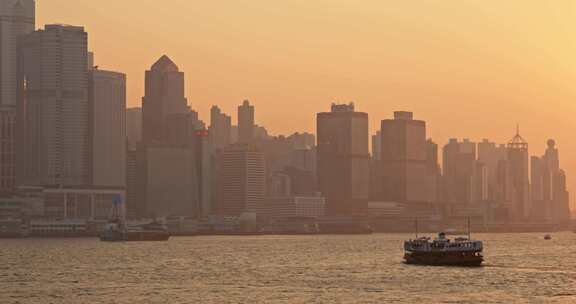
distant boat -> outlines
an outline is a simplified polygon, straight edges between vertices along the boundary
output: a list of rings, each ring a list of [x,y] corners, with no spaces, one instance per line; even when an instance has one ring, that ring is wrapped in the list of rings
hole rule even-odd
[[[546,234],[544,237],[544,240],[551,240],[552,238],[550,234]]]
[[[167,228],[163,225],[155,221],[151,223],[137,226],[129,227],[123,221],[117,220],[112,220],[104,226],[104,230],[99,237],[101,241],[115,242],[136,241],[167,241],[170,237]]]
[[[483,255],[483,245],[482,241],[470,240],[470,232],[468,232],[468,238],[460,237],[451,240],[447,238],[445,232],[440,232],[437,238],[433,239],[426,237],[419,237],[416,232],[416,239],[410,240],[404,242],[404,260],[406,264],[413,264],[437,266],[481,266],[484,260]]]

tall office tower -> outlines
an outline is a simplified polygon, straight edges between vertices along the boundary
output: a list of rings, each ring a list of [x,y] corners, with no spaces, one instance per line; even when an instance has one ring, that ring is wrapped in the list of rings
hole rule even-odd
[[[91,79],[90,106],[91,136],[91,184],[95,186],[118,187],[126,188],[126,155],[127,151],[126,144],[126,74],[103,70],[93,69],[90,71]]]
[[[243,104],[238,107],[238,141],[242,143],[249,143],[254,139],[255,135],[255,109],[253,105],[250,105],[250,102],[248,100],[244,100]]]
[[[23,38],[20,56],[19,83],[22,94],[19,99],[18,135],[18,161],[17,166],[18,184],[37,185],[59,184],[64,185],[87,185],[90,179],[89,164],[90,145],[89,138],[89,89],[87,35],[83,27],[60,25],[46,25],[44,30],[38,30]]]
[[[130,108],[126,109],[126,127],[127,145],[128,150],[135,150],[138,143],[142,141],[142,108],[138,107]]]
[[[198,179],[198,193],[199,209],[198,214],[202,217],[207,217],[213,213],[212,194],[212,157],[209,133],[207,130],[197,130],[194,134],[194,143],[197,175]]]
[[[139,218],[145,216],[144,206],[140,205],[138,201],[138,171],[137,167],[138,161],[137,159],[138,155],[136,150],[128,150],[126,160],[126,211],[128,218]]]
[[[14,191],[16,184],[16,107],[18,97],[17,90],[18,87],[17,82],[18,43],[21,36],[35,31],[35,0],[0,0],[0,193]]]
[[[488,200],[497,201],[497,191],[498,187],[497,180],[497,170],[499,162],[507,159],[507,151],[505,145],[498,145],[485,139],[477,145],[478,151],[478,161],[485,165],[486,170],[487,174],[487,192]]]
[[[317,169],[319,189],[327,199],[327,215],[346,215],[361,214],[366,212],[369,195],[369,186],[370,180],[369,173],[368,114],[355,111],[354,104],[332,104],[331,112],[317,113]]]
[[[484,166],[478,163],[476,159],[476,144],[467,139],[460,142],[456,139],[450,139],[448,144],[444,145],[443,152],[444,178],[444,197],[447,202],[456,203],[470,203],[476,201],[480,201],[484,199],[482,190],[486,186],[482,183],[486,180],[483,178]]]
[[[510,172],[512,180],[513,192],[513,208],[510,210],[512,218],[516,220],[524,220],[529,218],[531,214],[531,204],[529,194],[529,171],[528,164],[529,160],[528,153],[528,144],[520,135],[517,129],[517,133],[507,145],[507,157],[510,167]]]
[[[380,160],[382,155],[382,139],[381,130],[377,131],[375,135],[372,136],[372,159],[375,160]]]
[[[570,217],[568,194],[566,190],[566,179],[564,171],[559,168],[559,154],[554,140],[550,139],[547,143],[548,147],[545,153],[542,157],[531,157],[531,186],[532,214],[535,219],[554,221],[560,223],[567,221]]]
[[[384,200],[402,202],[426,202],[428,198],[427,193],[427,160],[426,137],[426,124],[424,121],[414,120],[412,112],[394,112],[394,119],[383,120],[381,124],[382,146],[382,153],[381,160],[382,164],[381,171],[383,185],[382,192]]]
[[[211,117],[209,130],[210,142],[212,149],[221,149],[231,144],[231,117],[222,112],[218,106],[213,106],[211,109]]]
[[[427,202],[435,202],[439,200],[439,194],[441,178],[440,173],[440,167],[438,161],[438,145],[431,140],[433,139],[428,139],[426,142],[426,161],[427,183]]]
[[[246,144],[240,144],[227,147],[222,152],[219,173],[219,193],[220,200],[217,204],[216,214],[230,216],[238,216],[245,212],[255,212],[263,203],[266,191],[266,183],[264,154],[260,152],[256,149]]]
[[[176,124],[180,123],[184,120],[183,116],[190,114],[190,109],[187,104],[187,99],[185,98],[184,79],[184,73],[179,71],[178,67],[171,59],[164,55],[157,61],[145,75],[145,95],[142,100],[143,130],[143,140],[146,144],[161,143],[165,143],[169,134],[169,124]]]

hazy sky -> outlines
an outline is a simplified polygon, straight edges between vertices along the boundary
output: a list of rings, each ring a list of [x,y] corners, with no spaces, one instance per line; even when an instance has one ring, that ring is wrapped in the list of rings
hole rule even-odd
[[[37,0],[37,24],[55,23],[84,25],[89,33],[90,49],[96,53],[96,64],[102,68],[125,72],[128,76],[128,102],[130,106],[139,105],[143,94],[144,70],[163,54],[169,55],[186,74],[188,101],[207,123],[210,105],[217,104],[235,118],[235,107],[248,97],[256,106],[257,123],[266,126],[273,134],[315,130],[315,112],[328,110],[331,102],[355,102],[358,110],[370,113],[371,133],[378,128],[380,120],[391,116],[393,110],[413,110],[416,117],[427,121],[430,136],[442,146],[449,137],[489,138],[503,143],[514,135],[516,123],[520,123],[522,135],[529,141],[531,154],[542,154],[548,137],[557,139],[563,166],[568,170],[571,192],[576,195],[572,175],[576,174],[576,141],[573,137],[576,116],[576,0],[541,1],[535,0],[488,1],[484,0],[283,0],[214,0],[210,1],[180,0]]]

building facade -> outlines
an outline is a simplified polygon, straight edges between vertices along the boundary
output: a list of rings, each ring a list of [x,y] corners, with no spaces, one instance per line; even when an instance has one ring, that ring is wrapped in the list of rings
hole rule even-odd
[[[16,185],[16,109],[18,95],[18,48],[19,42],[22,36],[30,33],[35,30],[35,0],[29,0],[22,1],[14,0],[0,0],[0,193],[5,192],[14,192]]]
[[[18,184],[35,185],[61,184],[66,185],[88,185],[90,180],[89,163],[90,146],[89,133],[89,88],[87,34],[82,27],[62,25],[46,25],[45,29],[36,31],[23,38],[20,55],[19,83],[22,94],[19,98],[17,174]]]
[[[331,112],[317,113],[317,173],[319,190],[326,199],[326,211],[328,215],[342,215],[346,216],[365,213],[369,196],[370,175],[369,171],[368,114],[355,111],[354,104],[332,104]]]
[[[412,112],[394,112],[394,119],[383,120],[381,124],[381,170],[380,172],[382,180],[381,199],[385,201],[410,202],[426,202],[428,198],[427,183],[427,161],[426,138],[426,122],[419,120],[414,120]]]
[[[90,115],[91,153],[90,158],[91,184],[95,186],[126,187],[126,155],[127,151],[126,144],[126,78],[125,74],[105,70],[91,69]]]
[[[238,107],[238,141],[241,143],[250,143],[254,139],[255,135],[255,110],[254,106],[250,104],[249,100],[244,100],[243,104]]]

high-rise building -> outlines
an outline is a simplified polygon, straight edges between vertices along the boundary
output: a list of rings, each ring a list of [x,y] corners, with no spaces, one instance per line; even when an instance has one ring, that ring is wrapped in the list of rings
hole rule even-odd
[[[372,136],[372,159],[375,160],[380,160],[382,155],[382,137],[381,132],[382,131],[378,130],[375,135]]]
[[[211,109],[211,117],[209,130],[210,142],[212,149],[221,149],[231,144],[231,117],[222,112],[218,106],[213,106]]]
[[[89,163],[89,91],[87,35],[83,27],[63,25],[46,25],[45,29],[36,31],[23,38],[20,55],[19,83],[22,94],[19,99],[18,127],[19,131],[17,165],[18,184],[37,185],[59,184],[64,185],[88,185],[90,180]]]
[[[545,154],[541,157],[531,157],[531,181],[532,219],[554,221],[557,223],[563,223],[570,219],[569,196],[566,190],[566,177],[564,171],[560,169],[559,162],[559,154],[554,140],[550,139],[547,143],[547,148]]]
[[[220,215],[233,216],[238,216],[245,212],[256,212],[263,204],[266,192],[266,183],[264,154],[253,147],[245,144],[240,144],[227,147],[223,151],[220,159],[219,182],[218,188],[220,201],[217,204],[216,213]]]
[[[516,220],[527,220],[531,215],[531,207],[529,181],[529,167],[528,144],[520,135],[518,129],[516,135],[511,139],[507,145],[507,158],[509,163],[511,178],[513,189],[513,194],[512,207],[510,211],[511,217]]]
[[[426,142],[426,151],[427,185],[427,202],[435,202],[439,200],[439,194],[441,178],[440,169],[438,161],[438,145],[431,140],[433,139],[428,139]]]
[[[181,216],[196,217],[201,216],[200,187],[199,174],[195,135],[195,130],[200,127],[200,123],[197,112],[191,110],[187,103],[184,92],[184,73],[180,72],[176,64],[166,56],[162,56],[146,73],[145,94],[143,98],[142,111],[143,141],[138,147],[137,157],[138,185],[137,201],[142,207],[143,213],[148,216]]]
[[[135,150],[138,143],[142,141],[142,108],[138,107],[130,108],[126,109],[126,131],[128,150]]]
[[[498,193],[497,195],[498,186],[497,182],[498,162],[507,160],[507,151],[505,145],[498,145],[485,139],[477,145],[478,151],[478,161],[483,164],[484,164],[487,172],[487,190],[488,200],[497,201]]]
[[[17,83],[18,77],[18,46],[21,36],[35,31],[35,0],[0,0],[0,192],[9,192],[14,191],[16,184],[16,107],[18,96],[18,87]]]
[[[255,135],[255,110],[254,106],[250,104],[249,100],[244,100],[243,104],[238,107],[238,141],[242,143],[249,143],[254,139]]]
[[[326,199],[326,211],[328,215],[349,215],[365,213],[369,196],[370,175],[369,170],[368,114],[355,111],[354,104],[332,104],[331,112],[317,113],[317,170],[319,190]]]
[[[187,119],[183,117],[190,114],[190,109],[187,104],[187,100],[185,96],[184,73],[179,71],[178,66],[168,57],[164,55],[159,60],[154,63],[149,71],[146,71],[145,80],[145,95],[142,100],[143,130],[143,141],[148,144],[157,143],[164,143],[170,135],[170,124],[178,124]]]
[[[208,130],[197,130],[194,134],[194,143],[197,175],[198,179],[198,187],[199,215],[205,218],[214,213],[213,207],[212,190],[212,161],[211,146],[209,142],[210,136]]]
[[[381,146],[382,152],[381,156],[382,198],[387,201],[406,202],[425,202],[428,200],[427,181],[427,160],[426,137],[426,122],[419,120],[414,120],[412,112],[394,112],[394,119],[383,120],[381,124]]]
[[[91,135],[91,184],[95,186],[114,187],[126,187],[126,155],[127,151],[126,144],[126,74],[96,69],[92,69],[90,73],[91,77],[90,107]]]
[[[443,163],[444,199],[448,202],[465,204],[481,200],[482,195],[480,193],[485,185],[481,184],[483,180],[482,173],[484,170],[482,165],[477,163],[476,156],[476,143],[472,142],[467,138],[460,142],[453,138],[443,147]]]

